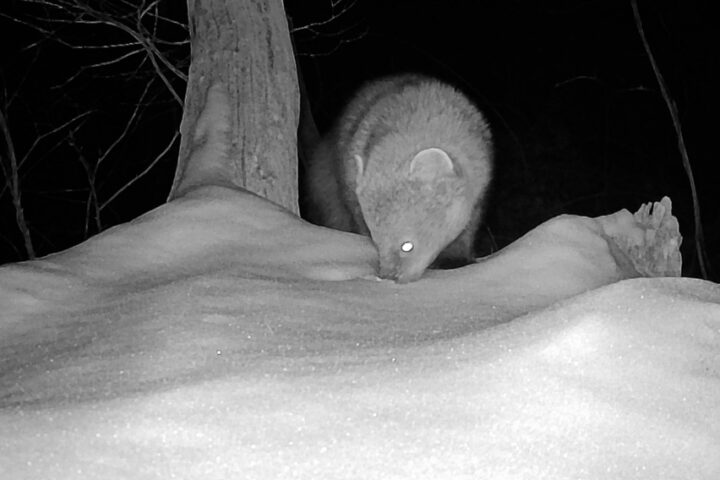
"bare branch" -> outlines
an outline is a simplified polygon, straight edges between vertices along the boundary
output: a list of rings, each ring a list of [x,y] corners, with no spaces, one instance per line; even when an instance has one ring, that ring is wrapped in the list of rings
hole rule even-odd
[[[168,152],[179,136],[179,131],[176,131],[173,137],[162,152],[141,172],[123,186],[114,194],[99,206],[100,212],[118,196],[129,187],[148,173]]]
[[[33,143],[23,156],[18,166],[21,167],[29,157],[40,142],[49,136],[60,131],[64,129],[71,124],[88,115],[94,112],[92,111],[86,111],[76,116],[57,127],[36,137]]]
[[[340,18],[351,10],[356,4],[356,0],[352,0],[343,5],[340,10],[336,10],[337,7],[344,2],[340,1],[334,2],[331,3],[331,12],[328,18],[317,22],[313,22],[291,30],[293,34],[305,31],[309,31],[315,34],[324,35],[324,34],[317,31],[317,27],[325,27],[329,25],[333,25],[338,22]]]
[[[15,211],[16,223],[22,235],[27,256],[31,259],[35,258],[35,250],[33,246],[29,229],[23,211],[20,184],[19,166],[16,157],[12,137],[9,130],[4,113],[0,109],[0,127],[5,141],[7,156],[9,163],[9,169],[6,169],[0,157],[0,165],[10,187],[10,193]]]
[[[345,1],[341,0],[332,2],[330,15],[324,20],[309,23],[299,27],[290,29],[293,34],[306,33],[311,34],[311,38],[326,38],[335,40],[336,44],[329,50],[324,52],[319,52],[315,51],[311,54],[307,54],[300,52],[296,52],[298,56],[325,56],[330,55],[340,49],[343,45],[352,43],[366,36],[368,32],[367,27],[360,21],[354,22],[347,26],[340,27],[352,10],[358,4],[356,0]],[[362,29],[359,32],[355,33],[358,29]]]
[[[178,104],[182,106],[182,100],[165,73],[166,68],[176,77],[186,83],[187,79],[185,74],[173,65],[157,47],[158,42],[154,35],[150,35],[143,25],[143,20],[152,9],[156,9],[158,2],[154,1],[147,5],[134,5],[128,1],[115,2],[132,10],[122,15],[117,9],[110,13],[93,8],[90,4],[79,0],[26,0],[27,3],[32,3],[56,9],[69,18],[52,18],[43,20],[57,24],[68,24],[92,26],[99,25],[104,25],[121,31],[132,38],[135,42],[119,43],[108,45],[80,45],[60,40],[56,31],[46,30],[36,25],[20,20],[14,20],[38,30],[48,37],[52,37],[68,47],[79,50],[98,49],[135,48],[131,51],[116,58],[84,67],[60,86],[66,85],[87,69],[105,67],[122,61],[144,51],[151,63],[157,75]],[[154,22],[163,21],[169,24],[181,27],[186,31],[187,27],[179,23],[157,15],[153,15]],[[181,45],[188,42],[164,42],[163,45]],[[109,2],[105,6],[113,5]]]
[[[696,251],[701,273],[704,279],[708,279],[705,257],[704,237],[701,220],[700,207],[692,169],[685,143],[677,106],[671,97],[664,78],[658,66],[645,34],[642,21],[637,4],[637,0],[630,0],[637,29],[642,41],[644,48],[652,67],[656,79],[660,88],[662,95],[670,114],[677,138],[678,148],[682,158],[683,165],[688,179],[692,197],[694,214],[695,240]]]
[[[86,202],[86,206],[84,232],[85,237],[89,234],[89,222],[90,218],[94,218],[97,231],[102,231],[102,226],[99,208],[99,204],[96,185],[97,164],[91,165],[85,157],[82,151],[75,142],[75,131],[69,131],[67,144],[77,152],[77,159],[83,167],[86,173],[86,177],[88,182],[88,198]]]
[[[105,151],[99,158],[97,162],[98,167],[108,156],[121,141],[125,138],[131,127],[134,123],[136,119],[141,106],[150,87],[151,83],[149,81],[146,85],[144,90],[140,97],[130,118],[126,123],[124,128],[122,132]]]
[[[172,97],[172,103],[182,106],[181,84],[187,81],[186,74],[172,62],[177,63],[177,47],[187,46],[189,42],[187,25],[162,15],[170,1],[164,0],[17,0],[26,8],[13,18],[9,13],[0,12],[0,21],[8,20],[16,25],[33,29],[34,39],[22,49],[24,62],[32,67],[48,45],[66,47],[76,52],[81,64],[50,86],[52,99],[57,105],[48,117],[55,119],[52,126],[31,129],[26,144],[12,146],[8,121],[10,104],[17,101],[32,72],[13,72],[19,81],[12,91],[0,91],[4,108],[0,136],[0,145],[6,143],[8,151],[0,147],[0,197],[7,193],[15,209],[17,225],[23,235],[25,246],[16,248],[32,259],[36,254],[32,241],[42,241],[42,230],[37,228],[30,234],[29,223],[34,219],[23,209],[22,199],[27,203],[28,177],[38,168],[44,168],[59,149],[73,148],[87,179],[88,188],[50,188],[42,194],[67,200],[67,193],[72,194],[77,207],[85,210],[85,236],[103,229],[104,208],[166,158],[179,136],[177,131],[164,149],[149,165],[141,166],[142,171],[120,188],[103,189],[103,183],[109,178],[118,178],[111,173],[113,166],[124,160],[117,155],[123,144],[131,141],[148,111],[164,104]],[[126,120],[103,141],[86,138],[84,122],[97,110],[85,110],[71,104],[69,114],[63,112],[76,89],[63,90],[58,97],[55,91],[83,78],[99,79],[106,73],[113,82],[131,81],[134,89],[142,83],[142,93],[131,99],[125,114],[119,115]],[[127,91],[110,91],[126,103]],[[83,142],[89,141],[98,147],[86,148]],[[156,76],[164,83],[161,87],[155,82]],[[115,125],[118,117],[114,115],[111,124]],[[110,196],[102,205],[101,198]],[[83,227],[78,225],[79,234]]]

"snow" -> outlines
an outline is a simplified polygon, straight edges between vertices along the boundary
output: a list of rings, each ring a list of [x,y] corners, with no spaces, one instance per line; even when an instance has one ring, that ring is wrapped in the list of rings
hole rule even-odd
[[[35,261],[0,267],[0,478],[348,479],[720,479],[720,286],[709,282],[679,277],[678,229],[666,200],[631,214],[625,211],[596,219],[562,216],[543,224],[504,250],[473,265],[453,271],[428,271],[418,282],[402,285],[374,278],[375,250],[367,238],[313,226],[252,194],[217,187],[197,189],[125,225],[121,225],[64,252]]]

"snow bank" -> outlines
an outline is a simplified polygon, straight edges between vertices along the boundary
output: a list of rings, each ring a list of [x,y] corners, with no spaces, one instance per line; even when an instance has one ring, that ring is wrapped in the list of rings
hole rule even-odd
[[[516,479],[716,479],[720,471],[720,286],[708,282],[679,278],[679,238],[669,201],[596,219],[564,216],[549,221],[499,253],[456,271],[430,271],[418,282],[402,285],[374,279],[375,251],[368,239],[312,226],[255,195],[206,187],[62,253],[36,261],[0,267],[0,478],[395,479],[511,478]]]

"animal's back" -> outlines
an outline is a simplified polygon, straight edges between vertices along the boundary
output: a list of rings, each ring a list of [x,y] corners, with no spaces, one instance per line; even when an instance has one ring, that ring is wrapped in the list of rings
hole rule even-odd
[[[372,82],[361,89],[345,109],[336,126],[316,150],[307,175],[309,191],[316,215],[310,220],[334,228],[370,235],[378,248],[380,259],[380,275],[406,281],[417,279],[431,262],[459,264],[473,261],[473,240],[482,212],[482,201],[490,179],[492,167],[492,143],[489,129],[481,113],[457,89],[436,80],[415,75],[405,75]]]

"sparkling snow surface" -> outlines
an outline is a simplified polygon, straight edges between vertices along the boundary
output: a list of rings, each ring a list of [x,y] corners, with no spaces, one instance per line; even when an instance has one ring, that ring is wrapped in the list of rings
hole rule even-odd
[[[720,286],[709,282],[679,278],[677,224],[669,214],[669,202],[596,219],[566,216],[546,222],[501,252],[456,271],[429,271],[416,283],[401,285],[373,278],[375,251],[368,238],[317,228],[254,196],[217,187],[196,191],[62,253],[41,260],[0,267],[0,479],[456,479],[720,479]]]

